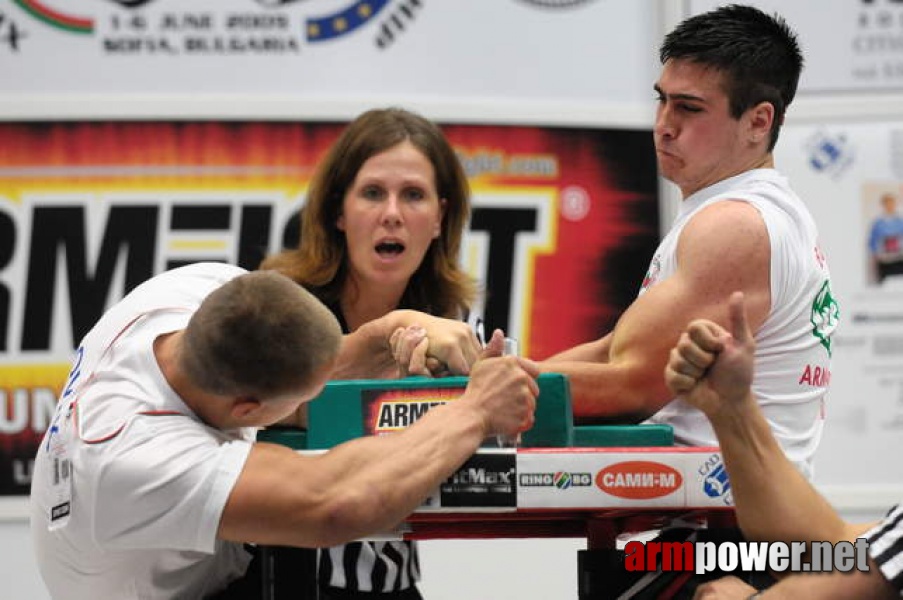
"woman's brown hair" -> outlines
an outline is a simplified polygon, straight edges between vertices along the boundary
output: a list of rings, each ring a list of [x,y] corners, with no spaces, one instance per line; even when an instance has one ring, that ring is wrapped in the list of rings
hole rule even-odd
[[[298,247],[267,257],[261,264],[260,269],[277,270],[302,285],[328,304],[337,304],[347,272],[345,236],[336,226],[345,195],[363,164],[370,158],[407,140],[421,151],[433,166],[438,197],[446,201],[440,234],[431,244],[421,264],[409,282],[399,306],[445,317],[456,317],[470,306],[476,296],[476,282],[459,267],[459,255],[463,231],[470,214],[470,189],[462,166],[450,144],[438,126],[421,116],[401,108],[367,110],[350,123],[319,163],[311,180],[305,205],[300,213],[300,238]]]

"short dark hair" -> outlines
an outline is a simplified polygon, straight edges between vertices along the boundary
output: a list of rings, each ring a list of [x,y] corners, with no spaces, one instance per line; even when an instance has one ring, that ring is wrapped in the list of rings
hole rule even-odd
[[[231,280],[210,294],[191,317],[184,333],[180,358],[182,367],[191,381],[206,392],[222,395],[251,396],[261,400],[304,389],[314,382],[318,371],[336,357],[342,336],[339,324],[331,312],[311,294],[281,274],[269,271],[244,274]]]
[[[762,102],[770,102],[775,108],[769,151],[774,148],[787,108],[794,99],[803,65],[803,58],[795,33],[779,15],[769,15],[754,7],[732,4],[690,17],[680,23],[665,37],[659,54],[662,64],[671,59],[686,60],[716,69],[723,74],[732,117],[738,118],[748,109]]]

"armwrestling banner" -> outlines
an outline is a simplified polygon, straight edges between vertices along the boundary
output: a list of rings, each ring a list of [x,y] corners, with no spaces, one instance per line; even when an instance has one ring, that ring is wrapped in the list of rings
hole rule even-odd
[[[27,494],[33,456],[66,378],[75,346],[106,309],[140,282],[165,269],[202,260],[227,262],[254,269],[263,256],[297,240],[297,216],[314,166],[345,124],[334,122],[155,122],[58,122],[0,123],[0,494]],[[520,340],[521,354],[539,359],[606,333],[636,293],[658,238],[659,214],[655,159],[649,131],[456,124],[443,127],[465,166],[473,191],[473,213],[463,245],[462,262],[487,291],[482,309],[487,329],[498,326]]]

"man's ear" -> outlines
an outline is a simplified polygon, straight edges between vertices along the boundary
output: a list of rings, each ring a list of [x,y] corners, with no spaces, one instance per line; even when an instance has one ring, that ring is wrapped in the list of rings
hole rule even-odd
[[[230,413],[233,418],[240,421],[245,421],[253,417],[255,413],[261,408],[261,402],[253,397],[247,396],[234,398]]]
[[[750,133],[751,140],[757,143],[771,135],[771,130],[775,117],[775,109],[772,103],[763,101],[750,109],[749,117]]]

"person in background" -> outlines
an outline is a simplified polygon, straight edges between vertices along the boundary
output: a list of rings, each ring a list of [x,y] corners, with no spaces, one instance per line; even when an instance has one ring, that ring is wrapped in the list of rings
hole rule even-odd
[[[738,522],[747,538],[753,540],[800,542],[828,541],[832,544],[864,538],[868,540],[868,570],[789,575],[760,593],[734,576],[701,585],[694,596],[697,600],[796,598],[834,598],[863,599],[898,598],[903,595],[903,505],[895,506],[882,521],[869,525],[846,523],[787,458],[775,437],[751,388],[754,375],[756,342],[748,321],[742,293],[736,293],[730,298],[728,328],[706,319],[695,320],[689,324],[672,350],[665,372],[665,381],[670,391],[702,412],[713,426],[729,476]]]
[[[881,194],[880,202],[882,207],[882,214],[873,221],[870,230],[868,244],[874,272],[877,282],[882,283],[889,276],[903,276],[903,217],[897,211],[897,197],[891,193]]]
[[[359,373],[380,370],[392,354],[390,340],[382,340],[383,351],[372,352],[373,341],[353,333],[343,336],[334,315],[308,292],[277,272],[252,272],[220,263],[197,263],[160,274],[143,283],[105,313],[80,344],[58,407],[37,454],[30,498],[32,532],[39,570],[55,600],[117,599],[124,600],[228,598],[246,600],[258,597],[263,587],[250,576],[251,555],[243,543],[308,547],[330,546],[389,529],[402,520],[477,449],[488,434],[513,434],[532,426],[537,390],[535,366],[517,357],[487,358],[472,368],[466,391],[456,402],[437,407],[398,435],[356,439],[317,456],[304,456],[284,446],[254,442],[256,429],[291,417],[302,404],[318,394],[339,364],[356,363]]]
[[[478,286],[458,265],[463,232],[470,213],[469,184],[457,156],[438,126],[414,112],[398,108],[368,110],[350,123],[322,159],[313,175],[300,216],[300,239],[297,247],[266,258],[259,268],[278,270],[308,290],[328,306],[346,332],[360,332],[376,322],[389,321],[392,329],[407,328],[396,346],[406,368],[399,370],[394,359],[386,362],[382,376],[389,378],[412,374],[465,374],[482,347],[474,331],[477,322],[471,310]],[[321,550],[319,576],[321,598],[421,598],[416,583],[420,576],[415,542],[359,542]],[[457,362],[437,355],[430,347],[437,340],[442,347],[462,346]],[[501,332],[494,332],[495,343],[501,349]],[[347,378],[339,370],[335,378]],[[417,336],[421,328],[427,335]]]

